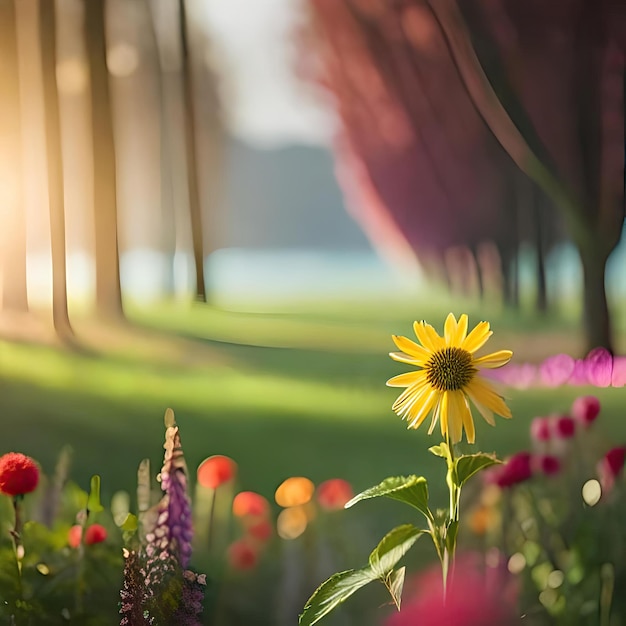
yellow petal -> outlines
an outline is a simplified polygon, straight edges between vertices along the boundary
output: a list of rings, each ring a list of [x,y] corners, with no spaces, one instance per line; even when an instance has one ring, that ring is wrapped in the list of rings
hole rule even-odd
[[[466,314],[462,314],[459,319],[457,325],[457,329],[452,341],[451,345],[457,347],[462,345],[465,339],[467,334],[468,324],[468,317]]]
[[[431,387],[426,385],[424,386],[413,386],[409,388],[397,399],[392,408],[398,415],[404,419],[412,410],[416,406],[421,406],[422,399]]]
[[[444,393],[439,393],[432,416],[431,423],[429,427],[428,434],[431,435],[439,419],[440,414],[441,406],[443,399]]]
[[[426,372],[422,370],[418,370],[416,371],[408,372],[393,377],[386,382],[386,385],[390,387],[407,387],[415,383],[419,383],[425,381],[426,377]]]
[[[482,347],[493,333],[490,330],[490,326],[488,322],[480,322],[467,336],[463,342],[461,348],[471,353],[473,353]]]
[[[410,421],[408,428],[416,429],[420,426],[429,414],[435,403],[439,394],[436,390],[429,388],[429,392],[423,399],[420,406],[414,405],[406,418]]]
[[[470,408],[468,403],[467,398],[463,397],[464,404],[466,409],[463,415],[463,424],[465,429],[467,441],[469,444],[473,444],[475,441],[475,428]]]
[[[445,438],[449,430],[449,392],[444,392],[441,399],[440,406],[440,413],[439,417],[440,421],[441,435]]]
[[[426,349],[432,352],[445,348],[445,343],[432,326],[423,321],[414,323],[414,331],[420,342]]]
[[[411,365],[417,366],[418,367],[422,365],[422,361],[412,356],[399,352],[390,352],[389,355],[393,360]]]
[[[457,322],[455,316],[450,312],[445,320],[444,329],[445,344],[448,346],[454,345],[453,340],[456,334],[457,328]]]
[[[482,405],[491,411],[503,417],[508,418],[512,417],[509,407],[505,403],[502,397],[498,395],[490,383],[476,376],[464,389],[470,396],[477,406]]]
[[[498,368],[508,363],[513,354],[511,350],[501,350],[473,360],[473,365],[482,368]]]
[[[415,358],[416,362],[421,365],[425,364],[431,358],[431,353],[411,340],[403,336],[392,335],[392,338],[397,347],[403,352]]]
[[[447,391],[446,395],[448,399],[448,410],[447,419],[448,429],[450,433],[451,441],[453,444],[461,441],[463,429],[463,416],[465,408],[464,397],[460,391]]]

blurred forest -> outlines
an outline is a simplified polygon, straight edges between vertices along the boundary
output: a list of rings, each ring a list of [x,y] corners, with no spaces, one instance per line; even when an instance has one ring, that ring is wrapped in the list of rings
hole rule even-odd
[[[475,0],[458,4],[452,0],[308,0],[302,29],[293,35],[300,47],[300,77],[329,91],[340,121],[335,143],[336,171],[349,211],[378,250],[396,260],[417,259],[428,277],[455,292],[498,297],[514,310],[520,302],[520,254],[534,258],[536,310],[547,313],[553,304],[546,276],[546,260],[557,245],[572,241],[582,261],[584,324],[588,347],[613,346],[611,314],[605,287],[606,263],[620,241],[624,220],[624,6],[618,1],[560,0],[554,3]],[[67,343],[72,337],[67,291],[67,249],[80,249],[95,267],[94,311],[103,319],[123,320],[123,298],[119,258],[136,247],[157,250],[167,259],[161,273],[162,294],[174,295],[176,254],[190,249],[195,298],[203,303],[211,298],[211,278],[204,274],[208,257],[223,245],[224,212],[237,222],[235,240],[245,246],[280,245],[284,213],[278,207],[297,204],[302,228],[290,238],[292,248],[305,244],[316,228],[323,247],[341,227],[341,201],[331,185],[314,182],[320,168],[300,151],[274,164],[287,180],[292,163],[309,184],[242,213],[247,186],[230,181],[226,171],[235,161],[242,172],[253,154],[233,140],[224,124],[217,68],[202,1],[164,0],[1,0],[0,199],[2,210],[2,324],[5,334],[33,334],[28,320],[27,249],[50,251],[53,278],[52,309],[55,331]],[[247,167],[247,175],[261,179],[271,175],[263,158]],[[335,216],[306,225],[308,217],[326,211],[336,206]]]

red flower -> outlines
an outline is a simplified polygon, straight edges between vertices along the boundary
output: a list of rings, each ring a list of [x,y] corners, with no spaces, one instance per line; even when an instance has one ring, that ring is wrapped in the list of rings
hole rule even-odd
[[[350,483],[343,479],[335,478],[321,483],[317,488],[316,498],[318,502],[323,509],[330,510],[334,510],[343,509],[344,505],[354,496]]]
[[[197,480],[200,485],[207,488],[216,489],[223,484],[233,479],[237,471],[237,464],[229,457],[222,455],[214,455],[204,460],[197,469]]]
[[[14,497],[34,491],[38,484],[39,480],[39,468],[33,459],[20,453],[10,452],[0,457],[0,493]]]
[[[106,528],[99,524],[92,524],[86,529],[84,541],[85,545],[91,545],[103,542],[106,540],[108,534]],[[77,524],[71,527],[68,533],[68,543],[72,548],[76,548],[80,545],[82,536],[82,526]]]
[[[251,570],[257,565],[258,559],[258,551],[247,539],[239,539],[231,544],[228,548],[227,553],[228,561],[231,568],[236,570],[243,571]]]
[[[261,542],[265,542],[269,540],[273,533],[273,528],[271,523],[267,519],[263,519],[254,522],[247,526],[246,531],[249,537],[250,537]]]
[[[573,417],[577,422],[585,427],[589,427],[596,419],[600,412],[600,401],[594,396],[581,396],[574,401],[571,412]]]
[[[85,537],[84,541],[86,545],[90,545],[103,542],[107,539],[107,531],[102,525],[98,524],[92,524],[86,529],[85,533]]]
[[[245,517],[250,516],[254,517],[261,516],[267,516],[269,513],[269,503],[266,498],[259,494],[251,491],[245,491],[237,494],[233,500],[232,506],[233,514],[237,517]]]

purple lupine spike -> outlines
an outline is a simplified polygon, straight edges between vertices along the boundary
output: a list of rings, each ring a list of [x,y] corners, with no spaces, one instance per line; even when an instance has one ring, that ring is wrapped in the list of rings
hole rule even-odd
[[[193,535],[192,519],[190,502],[187,492],[187,470],[182,451],[178,426],[169,426],[166,431],[164,464],[160,476],[161,486],[165,494],[159,506],[160,511],[157,523],[157,529],[163,528],[167,533],[170,550],[184,570],[188,567],[191,554],[191,542]]]

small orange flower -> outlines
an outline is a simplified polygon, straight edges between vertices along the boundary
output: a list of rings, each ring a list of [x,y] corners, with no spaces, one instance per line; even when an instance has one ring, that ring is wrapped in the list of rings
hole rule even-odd
[[[354,496],[350,483],[343,479],[336,478],[330,479],[322,483],[317,487],[316,496],[318,502],[323,509],[330,510],[335,510],[342,509],[347,502]]]
[[[266,498],[259,494],[251,491],[245,491],[237,494],[233,500],[232,506],[233,514],[237,517],[250,517],[267,516],[269,513],[269,503]]]
[[[291,507],[305,504],[311,500],[315,489],[313,482],[307,478],[303,477],[290,477],[284,481],[277,489],[275,493],[275,501],[282,507]]]
[[[277,520],[277,534],[283,539],[291,540],[295,539],[304,533],[307,527],[309,520],[305,507],[301,506],[297,506],[287,508],[280,513]]]
[[[237,470],[237,465],[233,459],[223,455],[214,455],[204,460],[197,469],[197,480],[200,485],[207,488],[215,489],[231,480],[235,477]]]

